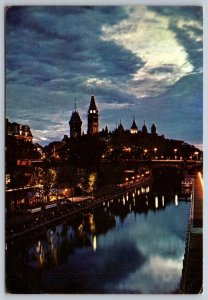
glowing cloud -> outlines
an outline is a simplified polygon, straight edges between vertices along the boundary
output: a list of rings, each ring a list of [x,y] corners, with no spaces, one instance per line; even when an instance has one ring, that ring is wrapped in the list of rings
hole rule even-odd
[[[127,8],[129,15],[128,19],[123,20],[113,26],[105,25],[102,26],[102,32],[103,34],[101,38],[105,41],[111,41],[129,50],[144,62],[144,66],[133,75],[133,81],[128,86],[129,91],[141,98],[162,93],[169,86],[173,84],[181,78],[193,71],[193,66],[188,60],[187,54],[185,48],[181,45],[179,43],[174,32],[169,28],[171,18],[167,16],[161,16],[155,12],[150,11],[146,6],[140,6],[132,8]],[[181,19],[179,26],[183,27],[185,21]],[[133,82],[138,83],[138,85],[134,85]],[[140,83],[142,83],[142,91],[141,88]]]

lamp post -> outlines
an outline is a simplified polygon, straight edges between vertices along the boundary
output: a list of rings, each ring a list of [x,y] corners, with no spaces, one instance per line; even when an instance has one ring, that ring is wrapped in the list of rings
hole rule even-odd
[[[177,149],[175,147],[174,151],[175,155],[175,159],[177,159],[176,152],[177,154]]]
[[[155,160],[156,158],[156,153],[158,149],[156,148],[154,148],[155,156]]]
[[[144,155],[146,159],[146,155],[148,151],[147,149],[144,149]]]

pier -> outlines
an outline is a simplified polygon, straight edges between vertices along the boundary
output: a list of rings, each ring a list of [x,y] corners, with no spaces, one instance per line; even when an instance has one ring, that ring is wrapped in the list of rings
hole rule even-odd
[[[193,200],[191,206],[189,224],[188,228],[186,246],[183,264],[182,278],[179,293],[184,294],[195,294],[202,293],[203,285],[203,181],[202,176],[199,171],[195,176],[195,182],[193,190]]]

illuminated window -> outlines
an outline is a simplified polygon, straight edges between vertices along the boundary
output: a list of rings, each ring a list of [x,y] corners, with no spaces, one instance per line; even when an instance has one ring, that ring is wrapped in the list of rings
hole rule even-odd
[[[91,113],[94,111],[90,110],[90,114]]]
[[[96,113],[96,110],[93,110],[93,113]]]

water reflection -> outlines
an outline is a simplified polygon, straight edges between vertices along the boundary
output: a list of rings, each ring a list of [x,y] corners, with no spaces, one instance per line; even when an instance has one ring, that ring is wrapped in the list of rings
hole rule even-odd
[[[155,200],[155,207],[157,210],[158,206],[158,197],[156,195]]]
[[[56,293],[171,293],[177,290],[180,280],[185,243],[186,230],[190,203],[179,202],[178,196],[175,192],[160,195],[155,193],[150,186],[145,186],[140,189],[134,190],[117,199],[102,204],[91,210],[81,213],[59,225],[49,229],[37,238],[30,236],[23,240],[16,241],[13,245],[9,243],[7,253],[7,268],[10,278],[7,282],[9,290],[18,293],[30,292],[35,293],[43,292]],[[34,283],[32,287],[30,282]]]
[[[175,198],[175,206],[178,206],[178,195],[176,193]]]
[[[162,205],[164,208],[165,204],[165,199],[163,194],[162,196]]]
[[[93,237],[93,250],[96,251],[97,247],[97,238],[95,234]]]

